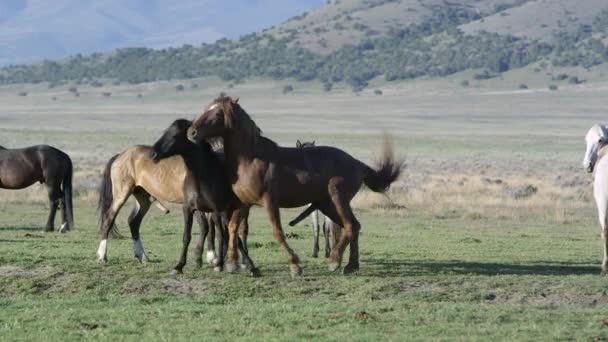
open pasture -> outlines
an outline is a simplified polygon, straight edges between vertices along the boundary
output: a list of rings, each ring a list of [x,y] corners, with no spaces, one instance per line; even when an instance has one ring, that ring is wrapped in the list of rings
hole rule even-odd
[[[326,260],[311,258],[312,241],[308,219],[299,227],[286,229],[291,244],[303,260],[305,276],[292,281],[278,245],[273,242],[267,217],[260,209],[252,210],[250,253],[263,275],[260,279],[243,274],[217,274],[207,267],[197,271],[189,262],[184,275],[172,280],[168,275],[181,247],[181,209],[174,207],[168,216],[152,208],[141,227],[142,239],[152,262],[143,266],[134,261],[130,239],[109,241],[109,265],[100,267],[95,261],[98,228],[94,208],[95,190],[103,164],[113,155],[136,143],[152,143],[176,117],[192,118],[227,85],[217,81],[198,81],[200,89],[175,93],[175,83],[81,89],[77,99],[64,87],[48,89],[42,84],[23,88],[5,87],[0,88],[0,144],[11,147],[45,143],[59,147],[71,155],[75,170],[75,231],[65,235],[41,233],[47,208],[40,186],[18,192],[0,191],[0,336],[9,340],[30,339],[60,340],[81,338],[134,340],[144,338],[186,340],[195,338],[280,339],[376,340],[380,339],[513,340],[608,339],[608,286],[599,273],[601,249],[595,208],[591,200],[590,178],[580,166],[584,150],[583,135],[593,123],[605,121],[607,104],[605,82],[566,86],[552,92],[540,87],[518,92],[489,85],[464,89],[454,81],[427,80],[382,87],[382,97],[367,91],[357,96],[340,89],[329,95],[321,92],[318,84],[296,84],[294,94],[281,95],[281,85],[263,81],[238,84],[231,90],[268,136],[284,145],[293,145],[297,139],[338,146],[369,163],[379,148],[381,131],[386,128],[394,135],[397,154],[406,155],[406,173],[389,193],[390,199],[364,192],[353,201],[361,221],[361,270],[354,277],[328,273]],[[128,237],[125,209],[117,222]],[[284,224],[300,211],[281,211]],[[112,97],[102,97],[101,91],[112,91]],[[28,97],[15,95],[26,90]]]

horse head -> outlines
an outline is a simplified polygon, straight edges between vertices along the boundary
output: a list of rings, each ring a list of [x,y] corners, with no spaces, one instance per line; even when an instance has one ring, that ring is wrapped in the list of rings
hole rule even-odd
[[[187,137],[187,131],[192,122],[184,119],[178,119],[173,122],[164,132],[161,137],[157,140],[153,146],[150,157],[156,162],[162,159],[170,157],[181,153],[190,148],[192,144]]]
[[[595,164],[598,158],[598,152],[604,145],[608,144],[608,128],[603,125],[597,124],[590,128],[585,137],[586,146],[586,150],[585,155],[583,161],[583,166],[589,173],[593,172]]]
[[[222,137],[232,131],[236,131],[243,136],[254,140],[261,135],[261,131],[251,118],[238,103],[238,98],[234,99],[222,94],[212,102],[196,120],[194,120],[191,126],[188,130],[188,139],[193,142],[199,142],[205,139],[216,137]]]

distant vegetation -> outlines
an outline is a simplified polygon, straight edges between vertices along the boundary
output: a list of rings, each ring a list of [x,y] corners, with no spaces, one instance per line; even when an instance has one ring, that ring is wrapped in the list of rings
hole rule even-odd
[[[371,79],[381,76],[388,81],[408,79],[424,76],[444,76],[468,69],[483,69],[474,79],[483,79],[545,59],[555,66],[582,66],[588,68],[608,61],[608,49],[601,40],[608,35],[608,11],[600,12],[592,23],[582,25],[575,33],[557,32],[552,43],[526,40],[507,35],[484,32],[468,35],[459,30],[457,26],[480,18],[479,14],[464,7],[444,6],[434,8],[433,15],[420,24],[393,28],[383,35],[372,35],[356,45],[347,45],[327,55],[318,54],[294,44],[295,32],[278,38],[268,33],[247,35],[236,41],[224,39],[197,47],[186,45],[182,47],[157,50],[142,48],[126,48],[107,54],[77,55],[62,62],[48,61],[39,64],[6,67],[0,70],[0,84],[50,82],[53,86],[70,81],[80,84],[88,83],[94,87],[104,86],[99,79],[112,79],[116,85],[121,82],[138,83],[162,80],[185,79],[209,76],[217,76],[224,80],[234,82],[253,77],[262,77],[280,80],[288,78],[301,81],[316,80],[323,82],[323,90],[330,91],[334,82],[345,82],[357,91],[366,87]],[[178,85],[176,91],[184,91],[184,85]],[[573,79],[569,83],[579,82]]]

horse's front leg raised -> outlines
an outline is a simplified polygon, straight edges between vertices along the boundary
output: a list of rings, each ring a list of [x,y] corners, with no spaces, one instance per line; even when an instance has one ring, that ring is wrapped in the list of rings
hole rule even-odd
[[[180,273],[183,273],[183,268],[186,263],[187,255],[189,244],[191,240],[191,232],[193,220],[193,210],[191,207],[184,205],[183,210],[184,220],[183,243],[182,250],[179,261],[171,273],[172,277]]]

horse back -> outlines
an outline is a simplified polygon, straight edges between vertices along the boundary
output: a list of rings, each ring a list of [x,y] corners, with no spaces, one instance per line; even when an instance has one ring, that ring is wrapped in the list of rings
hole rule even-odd
[[[65,153],[58,149],[48,145],[38,145],[30,147],[17,149],[8,149],[0,150],[0,187],[10,189],[19,189],[27,187],[37,182],[43,183],[47,183],[53,180],[61,181],[67,172],[72,172],[72,165],[69,156]]]
[[[187,171],[184,161],[180,156],[174,156],[155,162],[150,158],[151,146],[141,145],[136,145],[123,152],[114,162],[112,166],[112,176],[113,182],[118,182],[123,183],[123,186],[138,186],[143,188],[154,197],[166,202],[177,203],[183,203],[183,186]]]

